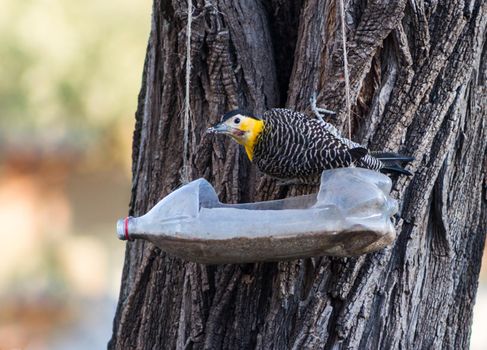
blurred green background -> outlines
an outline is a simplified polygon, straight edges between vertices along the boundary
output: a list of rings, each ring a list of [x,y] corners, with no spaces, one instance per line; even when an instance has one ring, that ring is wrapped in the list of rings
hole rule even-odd
[[[0,349],[104,349],[110,336],[119,288],[125,244],[115,238],[115,221],[127,214],[130,189],[131,143],[135,112],[150,24],[151,3],[125,0],[89,1],[62,0],[0,0],[0,223]],[[487,319],[487,301],[486,274],[484,269],[476,308],[472,349],[487,349],[487,333],[481,330]]]
[[[110,336],[119,287],[125,244],[115,238],[115,219],[126,216],[130,192],[131,143],[135,112],[150,24],[151,1],[121,0],[115,1],[35,0],[0,0],[0,223],[0,349],[104,349]]]

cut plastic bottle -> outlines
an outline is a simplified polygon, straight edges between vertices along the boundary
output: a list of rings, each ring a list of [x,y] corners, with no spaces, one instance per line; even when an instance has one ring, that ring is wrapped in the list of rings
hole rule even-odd
[[[391,218],[397,211],[397,202],[389,196],[392,181],[384,174],[361,168],[341,168],[323,172],[319,193],[271,201],[241,204],[224,204],[220,202],[214,188],[205,179],[198,179],[179,188],[164,198],[146,214],[138,218],[130,217],[117,221],[117,236],[123,240],[144,239],[150,241],[169,254],[191,261],[208,264],[274,261],[325,255],[338,256],[354,256],[379,250],[392,243],[396,237]]]

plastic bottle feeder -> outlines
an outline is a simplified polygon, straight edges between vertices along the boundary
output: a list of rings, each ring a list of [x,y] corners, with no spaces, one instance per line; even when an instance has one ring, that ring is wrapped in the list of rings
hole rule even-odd
[[[172,255],[194,262],[209,264],[274,261],[325,255],[338,256],[354,256],[379,250],[392,243],[396,237],[391,218],[397,211],[397,202],[389,196],[392,181],[384,174],[361,168],[341,168],[323,172],[319,193],[271,201],[241,204],[225,204],[220,202],[212,185],[203,179],[198,179],[179,188],[164,198],[146,214],[138,218],[130,217],[117,221],[117,236],[122,240],[145,239]]]

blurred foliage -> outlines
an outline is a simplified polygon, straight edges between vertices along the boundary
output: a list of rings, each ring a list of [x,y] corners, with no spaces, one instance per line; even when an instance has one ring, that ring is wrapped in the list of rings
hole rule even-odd
[[[4,142],[31,142],[35,144],[60,143],[77,148],[104,142],[107,147],[97,147],[97,152],[114,153],[122,147],[125,153],[130,142],[119,140],[130,135],[133,125],[133,115],[135,111],[150,23],[150,1],[140,2],[127,0],[111,1],[41,0],[2,0],[0,16],[0,139]]]
[[[0,349],[95,349],[104,347],[110,334],[115,301],[119,288],[124,246],[113,237],[113,221],[126,214],[130,185],[129,177],[132,131],[150,25],[151,1],[117,0],[108,1],[42,0],[0,0],[0,220],[5,222],[0,228],[1,245],[0,284]],[[60,345],[53,345],[57,338],[66,340]],[[88,300],[89,307],[82,303]]]

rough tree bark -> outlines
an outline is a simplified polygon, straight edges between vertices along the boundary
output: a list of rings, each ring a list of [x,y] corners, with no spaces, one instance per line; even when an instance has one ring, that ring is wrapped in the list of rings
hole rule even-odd
[[[487,50],[486,39],[487,5],[483,0],[395,1],[350,0],[345,4],[350,72],[353,139],[375,150],[391,150],[416,157],[412,166],[415,176],[395,179],[393,194],[402,201],[401,219],[397,224],[398,239],[392,247],[366,256],[351,258],[320,257],[286,262],[215,266],[200,265],[172,258],[146,241],[128,242],[120,296],[110,349],[305,349],[467,349],[482,252],[487,228],[486,150],[487,144]],[[337,0],[245,0],[193,0],[190,146],[193,178],[204,176],[213,183],[223,201],[234,202],[268,199],[306,193],[314,189],[306,186],[282,187],[255,171],[240,148],[225,138],[205,135],[204,130],[225,111],[243,105],[258,113],[272,107],[287,107],[299,110],[308,110],[311,92],[318,91],[318,105],[340,112],[332,122],[346,133],[344,85]],[[154,0],[152,25],[139,100],[133,144],[133,183],[130,215],[139,216],[180,184],[182,160],[182,114],[184,101],[186,1]]]

